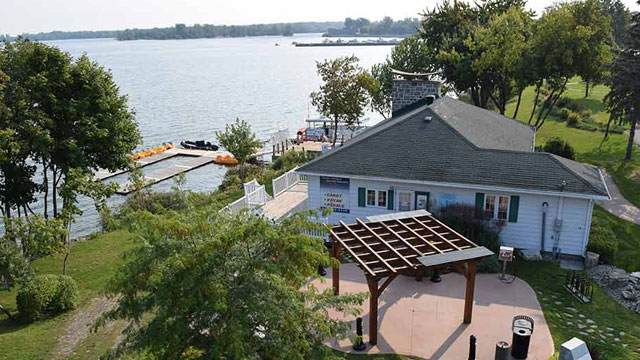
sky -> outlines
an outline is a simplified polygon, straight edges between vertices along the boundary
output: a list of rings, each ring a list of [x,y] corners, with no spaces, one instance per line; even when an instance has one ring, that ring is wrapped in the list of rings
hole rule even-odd
[[[442,0],[402,0],[396,1],[378,0],[185,0],[0,0],[0,34],[16,35],[22,33],[47,32],[57,30],[65,31],[82,30],[117,30],[129,28],[169,27],[176,23],[195,24],[220,24],[235,25],[263,23],[309,21],[341,21],[348,17],[366,17],[373,21],[389,15],[394,19],[416,16],[426,8],[431,8]],[[555,2],[554,0],[530,0],[527,5],[539,13],[547,6]],[[640,10],[635,0],[622,0],[633,11]]]

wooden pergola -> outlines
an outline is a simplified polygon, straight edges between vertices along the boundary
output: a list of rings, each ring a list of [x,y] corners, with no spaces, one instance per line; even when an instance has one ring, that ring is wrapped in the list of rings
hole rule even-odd
[[[346,251],[353,260],[365,273],[370,294],[369,344],[377,345],[377,334],[378,300],[381,294],[398,274],[416,276],[417,281],[421,279],[423,270],[450,266],[467,278],[463,323],[471,323],[477,260],[494,254],[490,250],[477,245],[432,216],[427,211],[419,210],[372,217],[365,222],[357,218],[355,224],[348,225],[342,222],[331,229],[330,236],[333,242],[333,257],[338,258],[342,251]],[[339,266],[333,269],[333,285],[335,295],[339,294]]]

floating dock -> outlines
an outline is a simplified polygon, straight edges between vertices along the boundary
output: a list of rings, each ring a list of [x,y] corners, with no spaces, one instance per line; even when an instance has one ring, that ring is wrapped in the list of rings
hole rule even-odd
[[[185,159],[181,163],[168,166],[164,168],[156,169],[144,175],[144,179],[147,186],[169,179],[178,175],[215,162],[215,159],[219,156],[232,156],[228,151],[210,151],[173,148],[144,158],[136,161],[137,166],[141,168],[166,160],[177,157],[184,157]],[[95,180],[105,180],[128,172],[128,170],[121,170],[116,172],[98,171],[95,175]],[[128,181],[120,185],[116,193],[121,195],[125,195],[134,191],[132,184]]]

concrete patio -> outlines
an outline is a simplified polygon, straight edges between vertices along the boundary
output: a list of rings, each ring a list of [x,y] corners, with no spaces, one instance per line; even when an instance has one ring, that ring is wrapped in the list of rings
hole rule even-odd
[[[414,278],[403,276],[396,278],[382,294],[379,300],[379,324],[378,343],[374,348],[367,344],[367,349],[362,353],[390,353],[410,355],[432,360],[444,359],[462,360],[468,357],[469,336],[475,334],[478,338],[478,359],[494,359],[496,341],[503,340],[511,341],[511,323],[514,315],[526,315],[532,317],[535,323],[528,359],[535,360],[547,360],[555,351],[550,333],[534,291],[523,281],[518,279],[512,284],[503,284],[496,274],[477,274],[475,288],[475,299],[472,323],[466,326],[462,322],[464,304],[465,278],[457,273],[442,275],[442,283],[433,283],[426,279],[418,283]],[[340,269],[340,294],[362,292],[369,292],[363,271],[354,264],[343,264]],[[332,339],[326,343],[333,348],[345,352],[353,352],[349,339],[340,340]],[[364,341],[368,341],[368,301],[362,307]],[[322,290],[331,287],[331,270],[324,281],[316,281],[315,285]],[[331,314],[341,319],[342,314]]]

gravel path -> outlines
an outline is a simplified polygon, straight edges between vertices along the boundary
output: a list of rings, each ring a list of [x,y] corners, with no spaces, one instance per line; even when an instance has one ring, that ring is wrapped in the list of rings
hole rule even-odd
[[[640,226],[640,209],[625,199],[613,181],[610,175],[603,171],[603,175],[610,194],[612,198],[610,201],[596,201],[597,204],[616,216],[636,224]]]

